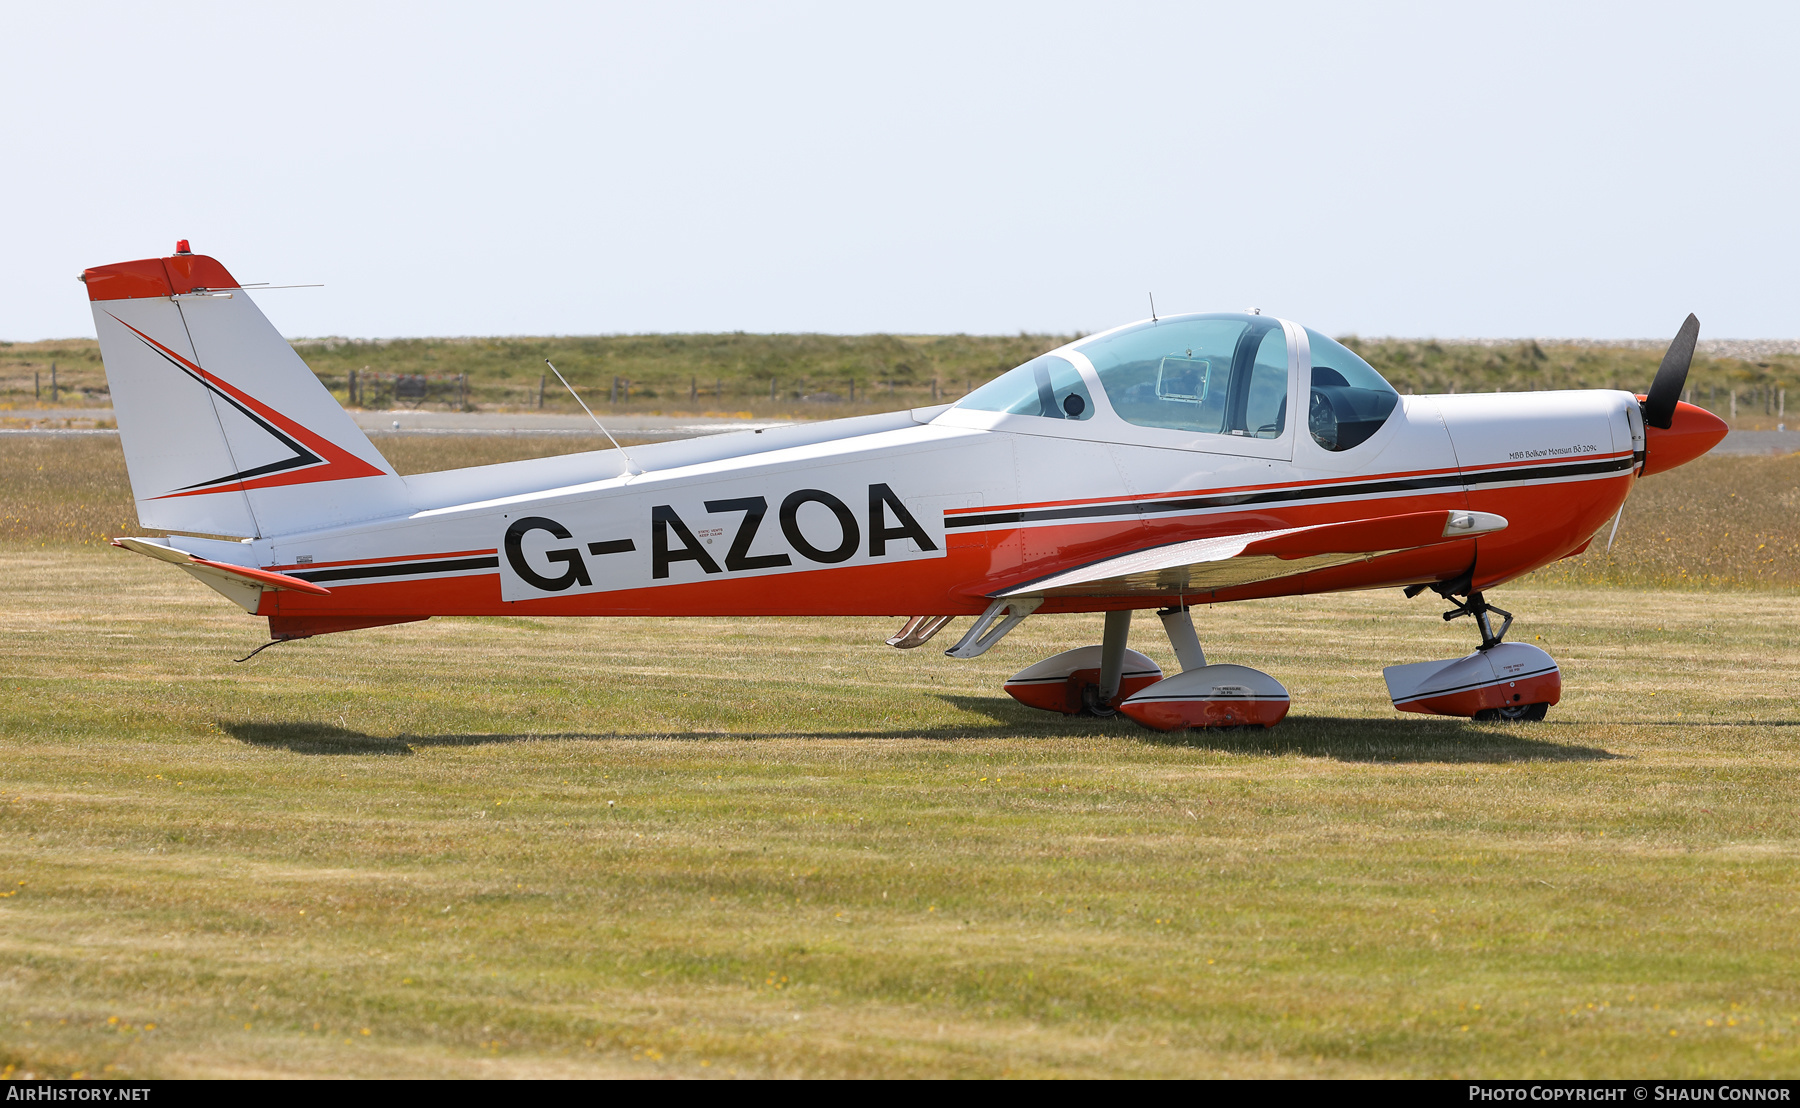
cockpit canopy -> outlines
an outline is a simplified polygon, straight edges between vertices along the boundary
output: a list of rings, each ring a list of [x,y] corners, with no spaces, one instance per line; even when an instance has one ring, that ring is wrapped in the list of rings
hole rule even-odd
[[[1291,360],[1287,332],[1279,319],[1259,315],[1224,313],[1173,317],[1117,329],[1071,345],[1091,364],[1113,412],[1136,426],[1265,439],[1281,438],[1287,428]],[[1341,344],[1313,330],[1305,329],[1309,356],[1298,369],[1310,375],[1306,426],[1314,441],[1328,451],[1348,450],[1368,439],[1384,424],[1399,400],[1394,390],[1369,364]],[[1090,420],[1096,408],[1082,373],[1068,358],[1048,353],[1014,369],[975,390],[956,405],[961,408],[1059,419]]]
[[[1365,360],[1343,345],[1307,327],[1311,366],[1308,429],[1315,442],[1328,451],[1348,450],[1367,440],[1382,427],[1398,403],[1398,393]]]

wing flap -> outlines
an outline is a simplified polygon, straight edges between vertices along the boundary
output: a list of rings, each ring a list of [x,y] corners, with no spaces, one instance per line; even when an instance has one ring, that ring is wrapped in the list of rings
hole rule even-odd
[[[1177,596],[1261,582],[1499,531],[1507,526],[1505,518],[1491,513],[1440,510],[1300,527],[1240,533],[1162,545],[1110,558],[993,594],[1001,598],[1019,596]]]

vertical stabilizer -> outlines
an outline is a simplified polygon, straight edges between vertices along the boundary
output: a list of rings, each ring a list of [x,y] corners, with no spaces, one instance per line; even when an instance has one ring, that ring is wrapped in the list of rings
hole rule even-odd
[[[140,521],[150,528],[248,537],[276,535],[405,513],[409,508],[403,481],[223,267],[210,257],[181,252],[172,256],[97,267],[84,273]]]

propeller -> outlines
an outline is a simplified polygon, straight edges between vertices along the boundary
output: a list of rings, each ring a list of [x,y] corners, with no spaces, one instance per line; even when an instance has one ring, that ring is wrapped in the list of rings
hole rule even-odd
[[[1675,409],[1682,393],[1694,353],[1700,325],[1696,315],[1689,314],[1665,354],[1642,406],[1644,421],[1648,426],[1666,430],[1671,428]]]

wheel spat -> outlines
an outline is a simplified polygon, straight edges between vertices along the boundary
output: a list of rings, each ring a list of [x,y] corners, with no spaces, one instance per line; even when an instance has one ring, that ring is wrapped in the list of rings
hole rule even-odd
[[[1687,378],[1694,353],[1700,324],[1696,316],[1689,314],[1665,354],[1642,406],[1644,421],[1648,426],[1666,430],[1672,426],[1673,417]]]

